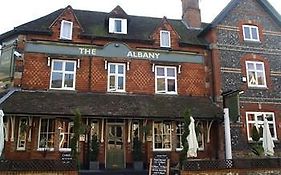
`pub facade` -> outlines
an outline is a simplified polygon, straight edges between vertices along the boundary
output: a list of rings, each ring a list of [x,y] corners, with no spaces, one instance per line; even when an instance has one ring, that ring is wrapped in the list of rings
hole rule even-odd
[[[71,140],[74,132],[73,125],[74,111],[79,111],[86,129],[79,139],[79,153],[81,165],[87,168],[90,161],[92,136],[97,136],[99,144],[98,157],[100,169],[121,169],[133,167],[133,142],[137,137],[142,143],[143,160],[145,168],[154,154],[163,153],[168,155],[173,166],[179,162],[179,154],[182,148],[181,144],[183,128],[183,112],[189,108],[195,121],[196,130],[199,146],[197,159],[217,159],[223,156],[222,135],[220,124],[222,120],[222,113],[213,100],[211,57],[207,42],[202,38],[198,37],[202,27],[198,3],[191,3],[183,0],[183,19],[176,20],[128,15],[119,5],[108,13],[73,9],[70,5],[38,19],[16,27],[11,31],[0,35],[0,42],[2,46],[1,60],[0,64],[3,89],[9,89],[1,93],[0,108],[4,111],[5,145],[3,158],[12,160],[41,159],[59,159],[71,150]],[[194,21],[193,15],[200,19]]]

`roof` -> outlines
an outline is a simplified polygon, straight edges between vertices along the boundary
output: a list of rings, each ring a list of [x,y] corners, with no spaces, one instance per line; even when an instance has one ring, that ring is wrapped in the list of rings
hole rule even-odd
[[[60,116],[73,116],[73,111],[78,108],[83,116],[92,117],[121,117],[150,118],[173,119],[181,117],[183,112],[188,108],[190,109],[194,118],[207,119],[221,119],[221,109],[216,106],[209,98],[205,97],[178,96],[176,95],[143,95],[121,94],[110,94],[88,93],[66,92],[30,91],[16,91],[3,103],[1,104],[0,108],[2,108],[6,115],[13,115]]]
[[[97,38],[107,38],[123,40],[136,40],[151,41],[150,35],[154,32],[156,28],[161,22],[162,18],[147,17],[141,16],[136,16],[128,15],[124,12],[128,21],[128,35],[112,34],[108,33],[108,17],[114,15],[115,10],[122,11],[121,7],[117,6],[113,11],[109,13],[92,11],[80,10],[72,9],[79,22],[84,31],[81,35],[86,37]],[[50,26],[64,10],[63,8],[58,10],[38,19],[35,20],[16,27],[12,30],[1,35],[0,36],[0,43],[5,39],[14,35],[19,34],[31,33],[40,34],[51,34]],[[202,30],[187,28],[181,19],[168,19],[168,21],[173,27],[180,36],[181,40],[180,41],[181,44],[185,44],[205,46],[208,44],[204,39],[196,37]]]
[[[228,4],[216,17],[210,24],[205,27],[203,31],[199,34],[200,36],[203,35],[211,29],[216,27],[229,13],[232,9],[236,7],[236,5],[241,1],[239,0],[231,0]],[[281,17],[280,15],[274,8],[267,0],[257,0],[257,1],[271,17],[275,20],[277,24],[281,27]]]

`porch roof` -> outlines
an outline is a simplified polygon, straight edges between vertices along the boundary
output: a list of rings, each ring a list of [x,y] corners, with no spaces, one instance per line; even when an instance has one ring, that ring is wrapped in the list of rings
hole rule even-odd
[[[124,118],[122,117],[143,118],[175,119],[182,117],[183,111],[188,108],[191,109],[192,117],[199,119],[222,119],[222,110],[215,105],[208,97],[196,97],[172,95],[141,95],[106,93],[108,94],[92,93],[64,92],[38,91],[16,91],[7,99],[0,106],[4,111],[6,115],[24,115],[70,117],[73,116],[73,112],[75,109],[79,109],[83,117],[117,117]]]

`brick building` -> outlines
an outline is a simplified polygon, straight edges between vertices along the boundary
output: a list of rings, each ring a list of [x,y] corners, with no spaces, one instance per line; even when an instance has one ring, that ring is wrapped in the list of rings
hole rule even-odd
[[[100,167],[108,169],[117,168],[130,168],[133,162],[132,149],[134,137],[138,138],[143,142],[142,151],[144,155],[143,159],[145,167],[155,153],[161,152],[169,156],[172,164],[177,164],[182,147],[181,142],[183,112],[189,108],[196,122],[199,144],[198,159],[217,159],[221,153],[218,147],[222,141],[218,134],[218,127],[221,120],[221,111],[212,100],[211,73],[211,59],[208,44],[204,39],[196,36],[201,32],[200,10],[197,2],[183,1],[183,8],[184,20],[175,20],[127,15],[122,8],[118,6],[108,13],[90,11],[76,10],[69,6],[30,22],[17,27],[13,30],[1,35],[0,40],[3,46],[1,68],[2,72],[1,76],[7,85],[15,88],[3,97],[3,102],[1,106],[5,113],[5,122],[6,138],[4,155],[6,159],[60,159],[62,153],[70,151],[70,142],[73,131],[73,111],[78,109],[82,115],[83,123],[87,125],[89,130],[80,136],[80,158],[83,166],[88,167],[90,152],[90,142],[92,137],[95,133],[100,140],[99,159]],[[197,21],[191,20],[194,15],[198,17]]]
[[[214,75],[214,95],[218,103],[223,101],[221,93],[230,94],[227,98],[231,99],[225,105],[232,108],[231,117],[232,122],[231,130],[233,154],[234,158],[242,158],[251,156],[252,129],[256,125],[261,134],[263,129],[264,118],[268,118],[271,134],[275,143],[275,155],[280,156],[280,146],[279,141],[281,132],[280,128],[281,106],[281,74],[280,69],[281,62],[280,58],[281,54],[281,19],[280,15],[267,1],[261,0],[232,0],[225,8],[202,32],[201,35],[206,37],[210,43],[212,55]],[[237,104],[237,96],[240,96]],[[235,109],[238,103],[238,110]],[[260,140],[262,140],[262,133],[261,136]]]

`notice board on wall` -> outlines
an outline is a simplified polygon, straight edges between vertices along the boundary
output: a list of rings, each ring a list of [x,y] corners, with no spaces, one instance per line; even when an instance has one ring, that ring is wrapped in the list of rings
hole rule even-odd
[[[153,158],[153,160],[151,157],[150,161],[149,170],[149,175],[169,175],[170,161],[167,155],[163,154],[156,154]]]

